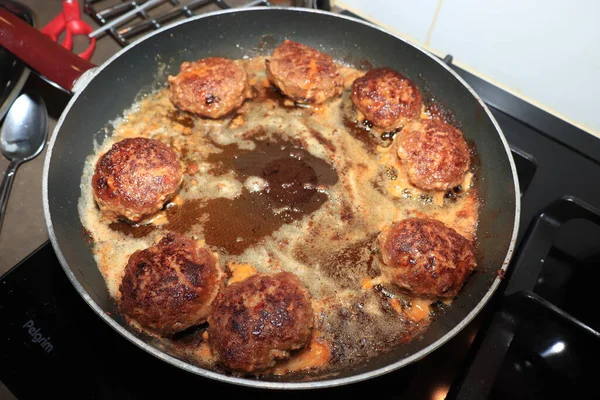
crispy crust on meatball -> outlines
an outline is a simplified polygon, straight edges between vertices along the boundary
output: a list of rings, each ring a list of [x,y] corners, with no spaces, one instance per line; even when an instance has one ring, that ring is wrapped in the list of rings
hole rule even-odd
[[[370,70],[363,76],[355,80],[352,86],[351,99],[354,105],[365,117],[369,121],[378,128],[389,131],[394,130],[419,117],[421,112],[422,98],[420,91],[412,81],[398,72],[389,68],[378,68]]]
[[[408,290],[414,294],[431,297],[452,298],[457,295],[469,275],[477,267],[473,243],[439,221],[425,218],[411,218],[399,222],[395,222],[383,229],[378,238],[378,244],[383,263],[382,274],[398,286]]]
[[[199,60],[195,62],[186,62],[182,63],[179,74],[175,76],[169,76],[168,79],[171,101],[178,108],[204,117],[216,119],[226,116],[239,108],[250,95],[247,74],[243,68],[227,58],[214,57]]]
[[[134,253],[130,256],[120,288],[119,306],[122,312],[141,326],[158,335],[166,336],[205,322],[212,302],[223,285],[224,276],[217,256],[206,248],[200,246],[197,242],[186,236],[169,233],[156,245]]]
[[[276,48],[266,63],[268,78],[286,96],[298,102],[320,104],[331,98],[340,94],[343,90],[343,82],[336,65],[329,56],[301,43],[286,40]]]
[[[412,184],[424,190],[446,190],[458,186],[463,181],[465,173],[469,169],[470,152],[461,132],[457,129],[439,120],[419,120],[406,125],[396,137],[397,148],[397,154]]]
[[[240,282],[233,283],[222,291],[213,304],[209,319],[209,343],[220,364],[232,371],[247,373],[256,373],[274,366],[277,361],[289,358],[291,351],[304,347],[310,341],[313,325],[313,312],[309,293],[296,276],[289,272],[282,272],[273,275],[259,274]]]
[[[179,188],[183,178],[183,168],[176,153],[168,146],[157,140],[138,137],[125,139],[114,144],[109,151],[103,154],[97,162],[92,180],[92,186],[95,200],[105,216],[112,220],[117,220],[121,218],[136,222],[160,210],[167,201],[175,195]]]

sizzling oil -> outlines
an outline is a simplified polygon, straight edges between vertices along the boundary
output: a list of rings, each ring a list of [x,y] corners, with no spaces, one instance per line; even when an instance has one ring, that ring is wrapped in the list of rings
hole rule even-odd
[[[418,337],[430,323],[428,302],[408,296],[382,280],[375,240],[382,227],[396,220],[414,216],[429,216],[440,220],[469,239],[475,238],[478,203],[470,175],[459,193],[435,195],[412,187],[394,156],[393,133],[377,132],[358,120],[349,99],[349,86],[363,72],[347,67],[341,67],[346,89],[342,96],[317,107],[301,107],[285,99],[267,83],[263,57],[239,61],[247,70],[254,95],[235,115],[219,121],[201,119],[176,110],[169,100],[166,90],[158,91],[140,100],[114,124],[114,132],[88,157],[81,181],[80,218],[93,240],[94,255],[112,297],[118,302],[120,283],[129,255],[135,251],[152,245],[169,231],[180,232],[200,240],[220,255],[222,265],[234,277],[242,270],[269,273],[285,270],[295,273],[310,291],[315,311],[315,333],[310,349],[318,349],[318,358],[304,352],[272,372],[279,375],[299,370],[309,370],[309,377],[335,373]],[[130,226],[123,222],[107,224],[95,205],[90,183],[96,161],[117,140],[141,135],[162,141],[178,152],[187,170],[178,197],[146,225]],[[201,326],[182,333],[171,339],[153,339],[155,345],[189,361],[210,369],[218,369],[206,344],[206,326]],[[424,109],[423,118],[436,117]]]

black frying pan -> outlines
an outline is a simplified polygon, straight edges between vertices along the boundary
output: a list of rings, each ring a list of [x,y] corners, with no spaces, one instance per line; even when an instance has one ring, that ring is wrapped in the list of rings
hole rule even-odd
[[[160,30],[121,51],[97,69],[37,33],[0,8],[0,44],[17,54],[36,69],[74,94],[58,123],[51,139],[44,169],[44,208],[51,241],[63,268],[77,290],[98,315],[127,339],[159,358],[185,370],[221,381],[263,388],[314,388],[341,385],[374,377],[402,367],[425,356],[446,342],[471,321],[487,302],[499,284],[498,269],[506,269],[512,253],[518,229],[520,203],[515,168],[507,143],[498,125],[480,98],[449,68],[426,52],[371,24],[334,14],[304,9],[274,8],[239,9],[202,15]],[[423,337],[366,363],[361,367],[331,378],[307,382],[290,382],[234,378],[202,369],[171,356],[149,345],[126,324],[117,311],[82,233],[77,207],[80,190],[79,186],[85,158],[93,152],[93,142],[101,142],[107,122],[121,116],[140,93],[165,84],[168,74],[176,74],[182,62],[212,56],[235,58],[269,53],[286,38],[320,49],[338,60],[357,64],[366,60],[374,66],[388,66],[403,73],[436,98],[442,107],[452,111],[466,139],[474,143],[479,160],[478,182],[481,201],[480,218],[477,233],[479,266],[451,306],[437,317]]]

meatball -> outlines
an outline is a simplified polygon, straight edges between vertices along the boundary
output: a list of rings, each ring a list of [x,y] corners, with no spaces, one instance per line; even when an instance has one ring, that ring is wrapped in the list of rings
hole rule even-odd
[[[363,76],[353,81],[351,99],[355,107],[375,126],[384,130],[392,131],[419,117],[421,112],[422,98],[420,91],[413,82],[403,75],[389,68],[378,68],[370,70]]]
[[[180,109],[205,117],[216,119],[226,116],[241,107],[245,100],[250,97],[250,92],[247,75],[244,69],[236,64],[230,59],[216,57],[199,60],[195,62],[186,62],[182,63],[179,74],[174,77],[169,75],[168,79],[171,102]]]
[[[407,289],[415,294],[430,297],[453,298],[458,294],[468,276],[476,267],[475,250],[472,242],[463,237],[453,229],[446,226],[441,222],[433,219],[419,218],[411,218],[399,222],[395,222],[384,228],[378,237],[378,246],[383,261],[382,274],[398,286]]]
[[[223,274],[217,256],[187,236],[170,233],[156,245],[134,253],[130,256],[120,288],[121,296],[119,302],[120,310],[128,317],[136,321],[139,325],[156,334],[165,336],[205,322],[209,313],[210,305],[223,285]]]
[[[159,141],[145,138],[137,137],[122,140],[114,144],[111,149],[100,157],[95,167],[95,172],[92,178],[92,186],[95,199],[103,214],[113,221],[123,218],[133,222],[138,222],[147,216],[159,211],[168,200],[173,197],[178,190],[183,178],[183,167],[179,160],[177,155],[171,148]]]
[[[297,102],[320,104],[331,98],[340,94],[343,90],[343,83],[336,65],[329,56],[301,43],[286,40],[279,46],[275,50],[266,62],[268,78],[283,94]]]
[[[209,342],[219,362],[226,368],[233,371],[248,373],[259,372],[274,366],[277,361],[289,358],[291,351],[304,347],[311,338],[313,323],[313,312],[309,294],[300,281],[293,273],[282,272],[274,275],[259,274],[232,284],[221,292],[213,304],[209,319]]]
[[[414,185],[425,190],[446,190],[460,185],[469,166],[470,152],[461,132],[457,129],[439,120],[419,120],[407,124],[396,137],[397,148],[397,154],[407,174],[409,181]]]

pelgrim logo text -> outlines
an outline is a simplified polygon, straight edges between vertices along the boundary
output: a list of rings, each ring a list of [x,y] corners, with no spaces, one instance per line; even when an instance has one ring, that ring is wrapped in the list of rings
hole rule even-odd
[[[49,341],[50,337],[46,338],[40,333],[40,328],[35,328],[33,320],[28,320],[23,326],[23,328],[26,328],[28,333],[31,337],[32,342],[38,344],[49,354],[53,349],[53,345]]]

